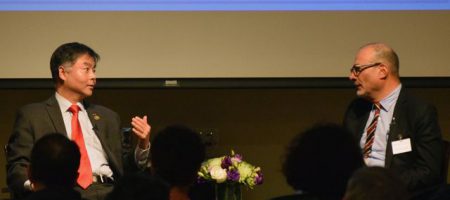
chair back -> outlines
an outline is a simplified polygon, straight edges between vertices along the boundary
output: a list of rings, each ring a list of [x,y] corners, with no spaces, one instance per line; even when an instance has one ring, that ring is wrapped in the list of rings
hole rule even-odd
[[[450,141],[444,140],[443,141],[443,148],[444,152],[443,157],[444,155],[442,170],[442,174],[445,182],[447,182],[448,177],[449,169],[448,169],[450,161]]]

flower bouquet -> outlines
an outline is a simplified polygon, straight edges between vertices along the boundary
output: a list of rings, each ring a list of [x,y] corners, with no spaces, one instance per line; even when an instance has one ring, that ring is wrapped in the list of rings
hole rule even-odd
[[[263,175],[260,168],[252,165],[242,160],[242,156],[231,151],[231,155],[224,156],[210,159],[204,162],[201,167],[198,173],[198,181],[203,182],[212,181],[216,183],[216,199],[222,199],[227,200],[234,199],[238,200],[241,199],[241,191],[240,189],[241,185],[246,186],[252,190],[255,185],[259,185],[263,183]]]

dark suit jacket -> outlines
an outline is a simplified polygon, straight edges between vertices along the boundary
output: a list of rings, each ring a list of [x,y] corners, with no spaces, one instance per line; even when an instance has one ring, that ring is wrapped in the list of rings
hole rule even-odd
[[[443,181],[441,174],[441,168],[443,160],[442,139],[436,111],[435,107],[416,98],[410,95],[402,88],[399,95],[394,111],[395,122],[392,122],[388,136],[385,163],[386,168],[393,169],[407,185],[409,190],[415,192]],[[373,104],[363,99],[356,99],[350,105],[345,115],[344,124],[356,137],[360,141]],[[401,138],[410,138],[413,151],[394,155],[393,156],[391,143]]]
[[[18,110],[14,127],[7,146],[7,183],[13,194],[20,198],[26,191],[23,186],[24,182],[28,179],[27,173],[27,169],[30,160],[29,156],[32,148],[35,142],[44,135],[57,132],[67,136],[61,112],[58,104],[56,98],[54,96],[43,102],[30,104],[23,107]],[[85,109],[86,109],[95,132],[99,139],[106,154],[108,162],[116,179],[124,173],[123,165],[124,159],[129,160],[134,157],[127,154],[122,148],[122,138],[120,118],[117,113],[105,107],[91,104],[84,102]],[[126,163],[134,163],[132,161]]]

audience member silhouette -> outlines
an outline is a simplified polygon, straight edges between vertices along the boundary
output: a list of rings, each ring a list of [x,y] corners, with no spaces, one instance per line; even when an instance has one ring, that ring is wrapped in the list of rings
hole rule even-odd
[[[106,200],[169,200],[169,186],[165,182],[160,179],[151,176],[147,173],[134,173],[132,174],[126,174],[118,181],[114,187],[113,191],[107,196]]]
[[[335,124],[318,124],[294,137],[287,149],[287,153],[282,168],[285,177],[288,184],[295,190],[295,194],[275,198],[272,200],[288,200],[292,199],[311,200],[341,200],[345,192],[347,182],[353,172],[364,165],[361,151],[354,138],[347,130],[340,126]]]
[[[81,195],[72,188],[75,186],[78,175],[78,170],[80,159],[80,152],[77,145],[62,134],[58,133],[53,133],[44,136],[38,140],[32,149],[30,158],[29,173],[29,180],[31,181],[34,191],[27,199],[38,200],[42,199],[51,200],[61,199],[70,200],[74,200],[81,199]]]
[[[205,147],[199,135],[194,131],[186,127],[179,125],[175,125],[171,126],[168,126],[157,134],[154,139],[150,151],[151,156],[152,174],[168,182],[170,186],[170,200],[184,200],[189,199],[189,188],[197,179],[197,173],[201,165],[205,158]]]
[[[407,200],[411,198],[407,190],[406,184],[400,180],[400,178],[394,173],[388,169],[380,167],[365,167],[356,171],[349,181],[344,199],[345,200]]]

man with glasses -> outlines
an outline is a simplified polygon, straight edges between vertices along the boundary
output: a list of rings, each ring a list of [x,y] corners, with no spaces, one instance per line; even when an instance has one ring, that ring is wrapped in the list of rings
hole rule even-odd
[[[349,78],[354,84],[358,98],[351,103],[345,115],[344,124],[356,137],[362,149],[366,166],[381,166],[391,169],[400,176],[416,199],[427,199],[432,192],[445,179],[441,175],[443,158],[442,139],[435,107],[408,94],[406,90],[402,85],[399,76],[399,59],[394,50],[386,44],[378,43],[369,43],[359,49],[350,72]]]

